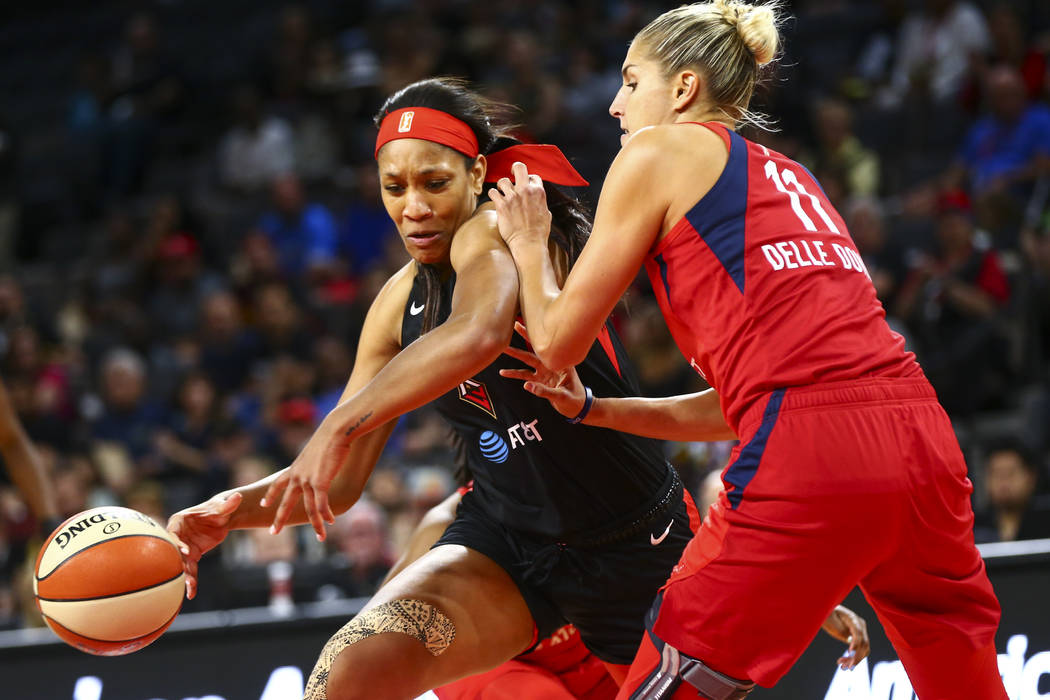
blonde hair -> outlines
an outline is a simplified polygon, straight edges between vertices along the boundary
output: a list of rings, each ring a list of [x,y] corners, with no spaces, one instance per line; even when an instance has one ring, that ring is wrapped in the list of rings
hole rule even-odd
[[[779,0],[757,5],[735,0],[713,0],[709,2],[685,5],[660,15],[638,33],[634,42],[640,42],[648,55],[660,63],[668,77],[686,68],[697,68],[705,78],[708,97],[716,108],[735,121],[763,128],[768,126],[768,118],[747,109],[760,76],[760,68],[774,60],[779,46]]]

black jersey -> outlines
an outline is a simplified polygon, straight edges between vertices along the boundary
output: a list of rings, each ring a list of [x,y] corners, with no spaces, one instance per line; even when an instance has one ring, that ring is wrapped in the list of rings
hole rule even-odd
[[[659,441],[569,422],[546,401],[523,390],[520,381],[500,377],[499,369],[521,367],[521,363],[503,354],[495,362],[434,401],[434,405],[465,443],[468,465],[473,475],[476,500],[494,519],[516,530],[566,540],[633,520],[646,513],[663,496],[672,478]],[[598,397],[638,395],[638,381],[617,336],[608,325],[577,369],[582,380]],[[421,336],[425,291],[422,275],[417,274],[404,312],[401,337],[402,348]],[[439,323],[448,319],[455,274],[443,286]],[[525,342],[515,333],[512,346],[525,349]]]

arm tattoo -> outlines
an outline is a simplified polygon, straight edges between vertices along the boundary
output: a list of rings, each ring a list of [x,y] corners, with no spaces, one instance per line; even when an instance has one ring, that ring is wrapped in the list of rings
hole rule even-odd
[[[355,424],[351,426],[345,431],[344,435],[348,436],[352,433],[358,428],[373,415],[373,411],[369,411],[369,412],[362,416]]]

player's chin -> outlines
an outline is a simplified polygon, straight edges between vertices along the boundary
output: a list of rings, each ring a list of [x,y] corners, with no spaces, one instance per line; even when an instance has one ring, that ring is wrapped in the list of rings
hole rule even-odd
[[[405,246],[408,253],[418,263],[427,265],[448,263],[450,258],[449,253],[449,249],[447,245],[421,247],[415,245],[408,239]]]

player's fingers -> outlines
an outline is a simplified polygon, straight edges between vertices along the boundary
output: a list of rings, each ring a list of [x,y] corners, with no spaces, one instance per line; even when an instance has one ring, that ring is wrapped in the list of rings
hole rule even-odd
[[[509,346],[504,351],[507,355],[528,365],[535,369],[539,369],[541,363],[539,359],[534,353]]]
[[[264,509],[271,504],[276,502],[278,495],[285,489],[290,477],[289,471],[285,470],[275,478],[268,488],[260,502],[260,504]]]
[[[870,639],[868,635],[865,622],[862,618],[858,618],[860,624],[857,632],[851,636],[850,645],[850,650],[854,652],[855,663],[858,663],[870,654]]]
[[[506,177],[502,177],[496,183],[498,188],[505,198],[508,198],[514,194],[514,189],[513,184],[510,179]]]
[[[243,494],[238,491],[234,491],[226,496],[220,505],[219,509],[219,513],[224,514],[232,514],[240,505],[243,500]]]
[[[531,346],[531,340],[529,336],[528,331],[525,325],[520,321],[516,320],[514,326],[516,332]]]
[[[490,188],[488,192],[489,198],[496,206],[499,210],[503,202],[503,198],[502,195],[497,188]]]
[[[517,161],[512,164],[512,172],[515,182],[515,186],[519,188],[530,182],[529,181],[530,179],[526,164],[519,161]]]
[[[193,599],[196,595],[198,583],[197,580],[197,574],[198,568],[196,560],[184,560],[184,566],[186,595],[187,599]]]
[[[188,556],[190,553],[190,549],[188,545],[184,542],[173,532],[169,530],[168,533],[170,537],[174,540],[176,545],[179,550],[184,556]]]
[[[541,398],[553,401],[555,399],[563,398],[564,394],[561,390],[551,388],[544,384],[532,381],[528,381],[523,384],[523,388],[527,391]]]
[[[506,378],[524,381],[528,381],[535,378],[535,371],[524,369],[504,369],[499,371],[500,375]]]
[[[852,670],[859,661],[854,651],[852,650],[847,650],[843,655],[838,658],[837,662],[838,666],[844,670]]]
[[[289,518],[291,513],[299,499],[302,489],[298,484],[291,483],[285,490],[283,497],[275,513],[273,521],[269,532],[274,535],[279,533]]]
[[[303,502],[307,518],[311,525],[315,531],[318,541],[324,542],[325,536],[325,526],[317,503],[316,494],[312,485],[308,483],[303,485],[302,492]]]
[[[327,491],[321,490],[317,494],[318,509],[324,521],[329,524],[334,524],[335,520],[335,515],[331,508]]]
[[[539,176],[531,173],[528,177],[529,184],[542,190],[543,185],[542,180]]]

